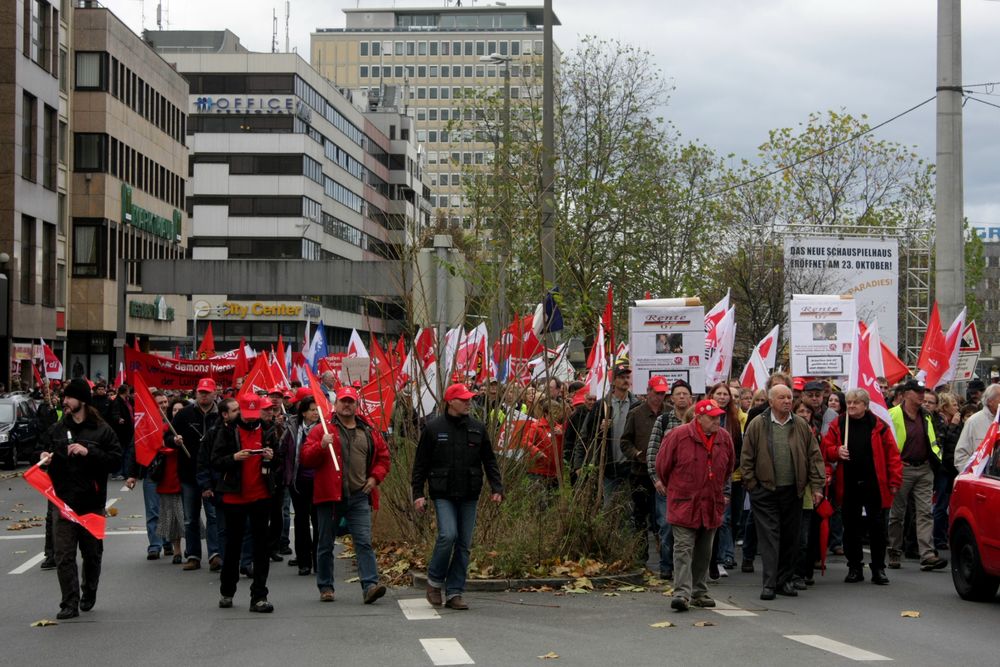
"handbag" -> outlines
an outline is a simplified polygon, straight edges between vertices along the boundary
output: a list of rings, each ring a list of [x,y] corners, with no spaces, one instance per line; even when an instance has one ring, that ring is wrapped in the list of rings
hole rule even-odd
[[[146,477],[151,480],[158,483],[158,482],[162,481],[165,470],[164,464],[165,462],[165,458],[162,452],[157,452],[153,459],[147,467],[146,472]]]

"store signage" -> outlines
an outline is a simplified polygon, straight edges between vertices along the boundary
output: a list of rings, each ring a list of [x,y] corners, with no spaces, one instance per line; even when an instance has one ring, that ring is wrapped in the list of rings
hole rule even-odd
[[[153,303],[149,303],[134,301],[129,301],[129,315],[134,318],[170,322],[174,321],[175,313],[173,308],[167,306],[164,296],[157,296]]]
[[[972,229],[977,236],[984,242],[1000,242],[1000,226],[973,226]]]
[[[134,204],[132,200],[132,188],[123,182],[121,193],[122,206],[121,221],[136,228],[172,242],[180,242],[182,233],[182,217],[180,211],[175,209],[171,219],[164,218]]]
[[[288,303],[254,302],[239,302],[227,301],[215,306],[202,299],[193,303],[195,318],[206,318],[235,319],[284,317],[298,318],[306,316],[311,317],[315,315],[302,304]]]

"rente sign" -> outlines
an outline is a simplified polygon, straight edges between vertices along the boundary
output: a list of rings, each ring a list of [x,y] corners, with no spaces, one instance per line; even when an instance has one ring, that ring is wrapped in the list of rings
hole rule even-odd
[[[182,229],[182,217],[180,211],[175,209],[171,219],[164,218],[132,203],[132,188],[123,182],[121,194],[122,206],[121,218],[122,222],[172,242],[180,242]]]

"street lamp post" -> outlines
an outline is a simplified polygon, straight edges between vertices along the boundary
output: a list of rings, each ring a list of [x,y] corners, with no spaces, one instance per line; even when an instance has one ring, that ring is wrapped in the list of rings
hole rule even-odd
[[[512,57],[495,53],[485,56],[481,56],[480,61],[504,66],[504,112],[502,141],[499,152],[502,171],[504,194],[510,193],[508,188],[511,113],[510,102],[511,98],[510,71]],[[510,250],[510,224],[501,235],[501,250],[498,292],[497,320],[494,335],[498,337],[507,317],[507,274]],[[494,195],[496,203],[500,203],[500,181],[499,174],[495,174],[494,183]],[[508,214],[510,203],[505,196],[502,206],[504,222],[509,222]]]

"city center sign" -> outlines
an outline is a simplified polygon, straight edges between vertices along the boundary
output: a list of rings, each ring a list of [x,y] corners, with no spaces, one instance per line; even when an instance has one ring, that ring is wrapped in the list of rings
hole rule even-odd
[[[172,242],[180,242],[182,231],[182,217],[180,211],[175,209],[171,219],[164,218],[134,204],[132,200],[132,188],[123,182],[121,193],[122,208],[121,215],[121,221],[136,228]]]

